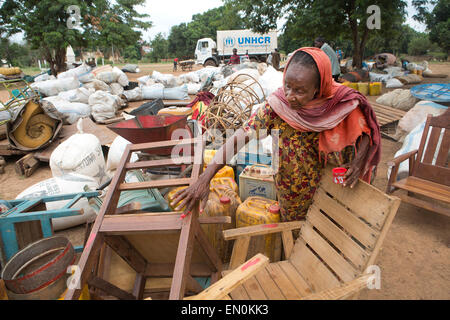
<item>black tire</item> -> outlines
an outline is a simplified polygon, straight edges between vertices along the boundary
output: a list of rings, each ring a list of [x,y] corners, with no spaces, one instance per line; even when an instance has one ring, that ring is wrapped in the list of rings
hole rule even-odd
[[[217,67],[216,62],[212,59],[210,59],[206,61],[205,60],[204,67],[210,66]]]

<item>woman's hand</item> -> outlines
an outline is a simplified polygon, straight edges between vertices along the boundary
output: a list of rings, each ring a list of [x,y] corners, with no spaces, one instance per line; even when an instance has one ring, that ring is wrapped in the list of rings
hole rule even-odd
[[[349,186],[352,188],[356,185],[366,166],[365,162],[369,148],[370,140],[367,135],[363,134],[361,142],[359,145],[359,149],[353,161],[348,165],[346,165],[347,171],[344,177],[344,187]]]
[[[173,200],[170,204],[174,205],[178,204],[175,210],[178,211],[185,207],[183,214],[184,215],[191,213],[191,212],[198,201],[201,201],[200,206],[200,213],[202,213],[206,205],[208,198],[210,190],[210,179],[206,172],[200,175],[198,180],[192,185],[185,189],[180,190],[174,195]]]

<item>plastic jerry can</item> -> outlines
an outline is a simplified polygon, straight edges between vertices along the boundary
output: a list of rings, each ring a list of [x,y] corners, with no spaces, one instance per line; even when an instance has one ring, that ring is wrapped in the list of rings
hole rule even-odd
[[[365,83],[361,82],[357,84],[358,86],[358,91],[362,94],[367,95],[365,96],[369,95],[369,83]]]
[[[277,201],[257,196],[247,198],[238,208],[236,212],[236,227],[238,228],[264,224],[275,224],[280,222],[280,208]],[[280,260],[282,247],[281,242],[281,235],[278,233],[265,236],[252,237],[250,243],[247,258],[248,259],[258,253],[262,253],[268,257],[272,263]]]
[[[239,194],[239,191],[238,186],[234,179],[230,177],[220,177],[218,178],[213,178],[210,183],[210,186],[213,187],[216,185],[224,185],[228,186],[234,191],[238,194]]]
[[[214,177],[214,178],[231,177],[229,178],[235,179],[234,171],[232,167],[228,166],[224,166],[223,168],[218,171]],[[217,151],[218,150],[205,150],[204,153],[204,170],[210,164],[213,159]]]
[[[369,88],[369,92],[370,96],[376,96],[381,95],[381,92],[382,86],[381,82],[372,82],[374,83],[370,83]]]
[[[201,226],[207,237],[223,262],[225,263],[229,261],[231,256],[233,242],[225,241],[223,237],[223,231],[226,230],[236,228],[236,210],[242,203],[237,193],[232,188],[227,185],[216,184],[210,188],[211,191],[203,214],[210,217],[221,216],[231,216],[231,223],[227,224],[204,224]]]
[[[170,107],[164,108],[158,111],[158,115],[172,115],[181,116],[185,115],[188,116],[192,114],[192,108],[186,107],[180,107],[172,106]]]

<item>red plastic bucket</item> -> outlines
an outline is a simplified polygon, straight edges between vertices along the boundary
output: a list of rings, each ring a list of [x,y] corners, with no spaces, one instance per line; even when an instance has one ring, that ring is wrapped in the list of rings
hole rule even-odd
[[[347,171],[347,169],[343,167],[332,168],[333,178],[333,182],[337,184],[343,184],[344,182],[344,178],[345,174]]]

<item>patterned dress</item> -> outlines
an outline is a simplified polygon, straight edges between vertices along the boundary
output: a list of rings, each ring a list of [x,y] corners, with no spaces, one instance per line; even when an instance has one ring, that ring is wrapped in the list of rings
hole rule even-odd
[[[274,178],[277,189],[278,199],[281,209],[281,217],[282,221],[300,220],[304,218],[310,205],[321,178],[324,162],[320,161],[319,152],[319,132],[302,132],[293,128],[278,116],[272,109],[268,103],[259,108],[250,118],[244,126],[244,130],[252,133],[254,138],[261,138],[272,133],[272,138],[274,131],[278,135],[278,139],[273,139],[273,152],[276,152],[276,144],[278,140],[278,160],[274,153],[272,156],[276,171]],[[351,161],[354,156],[354,146],[348,146],[342,152],[338,153],[329,154],[327,161],[335,165],[340,166]]]

